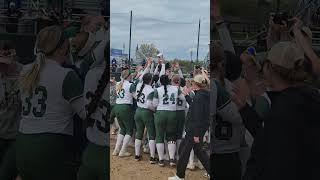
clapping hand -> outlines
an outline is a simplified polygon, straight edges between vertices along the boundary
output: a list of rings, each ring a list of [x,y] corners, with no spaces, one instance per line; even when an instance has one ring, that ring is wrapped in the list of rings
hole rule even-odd
[[[233,90],[232,88],[233,93],[232,98],[231,96],[232,101],[236,104],[239,109],[243,108],[246,104],[246,102],[248,99],[250,95],[250,91],[249,87],[247,83],[244,79],[243,79],[236,81],[233,85]]]

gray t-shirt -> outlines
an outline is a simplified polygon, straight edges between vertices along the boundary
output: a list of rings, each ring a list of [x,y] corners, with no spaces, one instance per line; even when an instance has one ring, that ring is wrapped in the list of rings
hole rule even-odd
[[[239,152],[241,148],[241,142],[245,135],[245,128],[242,122],[241,116],[235,104],[231,100],[231,83],[225,79],[225,86],[223,86],[217,81],[215,81],[216,85],[217,93],[217,114],[218,114],[217,118],[213,120],[212,130],[213,134],[211,141],[213,143],[212,152],[210,153],[221,154]]]

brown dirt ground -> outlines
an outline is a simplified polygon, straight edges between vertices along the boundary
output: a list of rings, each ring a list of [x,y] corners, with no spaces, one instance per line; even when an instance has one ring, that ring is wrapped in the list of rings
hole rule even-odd
[[[136,162],[133,156],[124,158],[121,158],[113,156],[112,155],[116,139],[116,135],[110,135],[110,143],[111,147],[110,152],[111,161],[110,168],[110,174],[111,180],[167,180],[168,176],[172,176],[176,173],[175,168],[172,168],[167,165],[164,167],[159,167],[156,163],[155,165],[151,165],[148,160],[149,160],[149,155],[144,153],[142,161]],[[193,171],[187,170],[186,175],[186,180],[209,180],[202,176],[205,171],[197,169]],[[134,148],[129,147],[129,152],[134,154]]]

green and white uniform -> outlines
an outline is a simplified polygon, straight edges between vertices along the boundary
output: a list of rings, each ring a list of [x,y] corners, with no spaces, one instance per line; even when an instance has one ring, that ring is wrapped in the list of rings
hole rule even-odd
[[[18,133],[19,122],[21,118],[21,100],[17,81],[19,76],[19,72],[20,68],[17,64],[17,71],[6,74],[0,75],[0,165],[1,163],[0,170],[0,180],[8,180],[15,179],[18,173],[16,166],[15,145],[15,140]]]
[[[131,107],[133,103],[134,84],[126,80],[124,80],[122,88],[118,93],[117,91],[117,96],[116,103],[114,111],[115,115],[116,116],[121,129],[120,134],[124,135],[128,135],[132,136],[133,130],[133,119],[131,119],[132,112]]]
[[[177,101],[177,109],[176,113],[177,125],[177,139],[181,139],[183,134],[184,127],[186,114],[187,106],[187,101],[184,99],[182,99],[178,98]],[[180,91],[182,91],[182,89],[180,86]]]
[[[89,141],[89,144],[84,152],[81,166],[78,172],[78,180],[103,180],[108,179],[109,175],[109,138],[110,124],[108,115],[110,111],[109,98],[109,86],[107,86],[104,91],[102,97],[99,101],[96,111],[89,118],[96,120],[92,127],[88,127],[86,131],[87,137]],[[100,66],[91,69],[86,76],[84,90],[84,97],[85,107],[87,107],[91,101],[93,97],[99,81],[104,70],[104,66]]]
[[[150,85],[145,85],[139,98],[137,98],[137,105],[138,107],[135,114],[135,119],[137,130],[136,135],[136,139],[137,139],[141,140],[143,136],[143,132],[145,127],[147,128],[150,141],[151,140],[155,140],[155,130],[153,117],[153,113],[149,108],[154,105],[152,105],[154,90]],[[136,88],[135,95],[136,97],[139,93],[140,88],[141,90],[142,83],[139,83]]]
[[[31,94],[20,89],[22,104],[22,117],[19,128],[20,134],[17,139],[17,166],[20,174],[24,180],[35,179],[74,179],[76,175],[76,169],[73,164],[72,140],[73,128],[73,116],[77,111],[81,112],[83,106],[74,106],[76,102],[82,103],[81,99],[83,92],[83,85],[80,79],[73,70],[64,68],[55,61],[47,59],[45,64],[41,68],[39,81],[36,87],[32,90]],[[26,66],[22,72],[22,74],[30,67]]]
[[[175,145],[177,130],[177,122],[176,117],[177,103],[177,99],[180,98],[183,100],[184,98],[181,92],[177,86],[167,85],[167,94],[165,91],[164,86],[158,87],[160,88],[155,89],[154,93],[153,104],[156,108],[156,112],[154,116],[155,117],[156,137],[156,144],[159,157],[159,160],[163,160],[164,156],[164,137],[168,142],[168,146],[170,159],[174,159],[175,154],[176,150],[176,143]]]
[[[121,156],[127,152],[127,146],[130,140],[133,133],[134,123],[134,121],[132,117],[133,113],[132,111],[133,97],[134,89],[135,85],[127,80],[123,80],[123,85],[119,92],[117,92],[117,95],[116,104],[112,111],[113,111],[113,115],[110,117],[116,117],[118,121],[118,123],[120,127],[120,132],[118,135],[117,140],[114,151],[113,155],[117,155],[119,154]],[[121,150],[120,149],[121,146]]]
[[[147,129],[149,140],[149,145],[151,152],[150,151],[151,157],[155,158],[154,157],[155,153],[155,138],[156,134],[154,122],[153,113],[149,108],[153,106],[152,103],[153,99],[154,89],[149,85],[145,84],[145,85],[141,93],[139,98],[137,97],[143,83],[138,83],[137,87],[136,85],[136,90],[134,95],[137,100],[137,105],[138,107],[135,113],[135,117],[134,117],[136,125],[135,148],[135,152],[137,156],[140,156],[140,153],[141,141],[143,137],[145,126]]]

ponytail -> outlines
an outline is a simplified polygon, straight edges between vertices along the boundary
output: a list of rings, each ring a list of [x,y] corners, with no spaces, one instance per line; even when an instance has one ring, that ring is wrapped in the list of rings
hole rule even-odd
[[[124,81],[124,79],[122,79],[120,83],[117,85],[116,86],[116,92],[119,93],[123,87]]]
[[[170,80],[168,76],[166,75],[162,75],[160,78],[160,83],[164,86],[165,94],[167,94],[167,85],[171,84],[170,83]]]
[[[87,123],[87,127],[92,127],[94,124],[94,120],[93,120],[89,117],[95,112],[101,98],[107,86],[108,73],[109,71],[107,70],[107,66],[106,64],[104,71],[101,76],[96,89],[94,93],[94,95],[87,107],[87,110],[88,112],[86,116],[85,122]]]
[[[126,79],[130,76],[130,72],[129,69],[126,69],[122,71],[121,75],[122,79],[120,83],[116,86],[116,92],[119,93],[123,87],[124,81]]]
[[[165,93],[167,96],[167,85],[165,83],[164,87]]]
[[[39,83],[40,75],[41,70],[45,64],[46,56],[51,55],[54,53],[57,48],[59,48],[64,41],[63,31],[61,27],[57,26],[48,26],[40,31],[37,36],[35,47],[34,52],[35,50],[36,59],[30,70],[28,71],[24,74],[23,75],[19,81],[19,83],[22,89],[22,92],[26,92],[30,94],[31,96],[32,92],[38,84]]]
[[[19,83],[20,83],[23,92],[27,92],[30,96],[31,95],[34,88],[38,85],[40,77],[40,73],[41,69],[45,63],[45,55],[44,53],[40,51],[41,52],[37,52],[37,55],[35,63],[32,66],[31,70],[30,70],[24,74]]]
[[[137,96],[137,99],[140,97],[145,86],[145,85],[144,81],[141,87]]]

